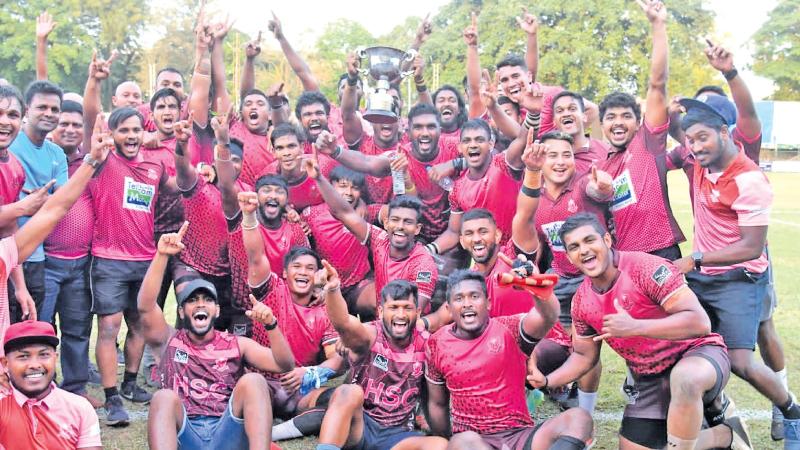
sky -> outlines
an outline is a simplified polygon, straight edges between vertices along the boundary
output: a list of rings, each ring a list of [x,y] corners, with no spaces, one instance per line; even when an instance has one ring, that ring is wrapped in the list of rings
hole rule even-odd
[[[224,4],[231,17],[236,20],[235,27],[255,37],[259,30],[263,30],[265,41],[270,45],[277,46],[267,30],[267,21],[271,16],[271,9],[280,18],[286,36],[296,48],[302,49],[311,47],[326,23],[345,17],[363,24],[374,36],[385,34],[409,16],[423,17],[429,13],[434,14],[450,0],[404,0],[400,3],[383,0],[289,1],[279,3],[257,2],[250,0],[226,0]],[[755,99],[761,99],[768,96],[773,90],[772,84],[769,80],[756,76],[745,67],[751,62],[752,46],[747,42],[766,20],[769,12],[778,0],[706,0],[707,6],[717,14],[715,36],[734,53],[737,68],[746,79]],[[376,5],[388,5],[384,9]]]

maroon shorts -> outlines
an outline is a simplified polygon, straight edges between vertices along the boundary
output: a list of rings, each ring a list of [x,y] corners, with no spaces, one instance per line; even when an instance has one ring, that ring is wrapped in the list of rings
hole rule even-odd
[[[346,302],[350,314],[357,314],[357,310],[356,306],[358,298],[366,288],[374,288],[374,277],[371,271],[365,277],[365,278],[355,284],[341,288],[342,295]]]
[[[298,390],[291,394],[286,391],[281,384],[279,379],[273,378],[265,376],[268,385],[274,418],[276,417],[287,420],[293,417],[297,414],[298,406],[301,396]]]
[[[529,426],[511,429],[499,432],[479,435],[493,450],[532,450],[532,442],[535,434],[541,425],[541,423],[534,426]]]

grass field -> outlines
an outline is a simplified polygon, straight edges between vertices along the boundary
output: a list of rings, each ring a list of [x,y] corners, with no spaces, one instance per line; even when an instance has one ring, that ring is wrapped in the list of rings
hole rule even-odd
[[[796,174],[768,174],[775,193],[775,199],[769,234],[770,249],[776,273],[776,283],[780,305],[775,317],[777,328],[784,345],[791,389],[800,393],[800,364],[797,357],[800,353],[800,331],[790,324],[800,323],[800,278],[794,278],[800,271],[800,180]],[[603,376],[601,384],[599,404],[595,416],[597,443],[594,448],[605,450],[617,448],[617,432],[623,401],[619,388],[625,374],[622,359],[606,347],[603,352]],[[736,400],[737,408],[744,411],[756,449],[777,449],[783,446],[774,442],[769,438],[770,404],[752,388],[733,376],[726,391]],[[146,409],[126,402],[133,420],[129,427],[122,429],[114,429],[102,426],[103,442],[106,449],[146,449]],[[669,177],[670,196],[676,217],[690,242],[692,234],[692,216],[686,179],[682,173],[672,172]],[[310,439],[281,442],[281,448],[288,450],[314,449],[315,441]],[[545,418],[555,411],[555,407],[546,404],[540,418]],[[102,392],[97,386],[90,386],[93,395],[102,398]],[[684,255],[690,247],[688,243],[683,246]],[[166,311],[175,311],[174,307],[167,306]]]

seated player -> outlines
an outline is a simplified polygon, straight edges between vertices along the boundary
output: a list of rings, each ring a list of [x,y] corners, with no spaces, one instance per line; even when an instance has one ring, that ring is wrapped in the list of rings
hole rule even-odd
[[[573,298],[572,314],[575,337],[573,341],[574,352],[560,368],[548,375],[539,372],[534,361],[529,364],[529,382],[536,387],[564,385],[587,373],[600,357],[601,346],[604,341],[626,360],[629,372],[625,387],[629,400],[624,412],[620,432],[620,449],[707,449],[740,445],[734,448],[752,448],[739,417],[729,417],[730,400],[723,398],[722,391],[730,376],[730,361],[721,336],[711,332],[710,320],[677,267],[665,259],[645,253],[611,250],[611,238],[593,213],[579,213],[566,220],[558,232],[570,260],[586,277]],[[701,432],[704,414],[710,428]]]
[[[445,449],[447,441],[440,437],[427,437],[412,429],[413,414],[422,394],[425,349],[428,333],[417,331],[418,303],[416,286],[405,280],[393,280],[381,290],[381,304],[378,309],[379,319],[366,325],[347,313],[347,306],[340,290],[340,279],[334,268],[324,261],[325,270],[325,299],[331,321],[340,334],[343,345],[347,347],[351,369],[347,383],[336,388],[331,397],[321,430],[317,450],[338,450],[342,448],[365,450],[413,449],[426,450]]]
[[[52,325],[46,322],[28,320],[9,326],[2,343],[5,356],[0,357],[0,366],[7,373],[10,384],[10,392],[0,385],[0,448],[24,448],[40,450],[56,449],[102,449],[98,417],[88,400],[80,396],[60,389],[54,383],[58,353],[56,349],[59,343]]]
[[[524,387],[526,356],[544,337],[558,318],[558,302],[550,295],[546,300],[534,295],[535,305],[529,312],[505,317],[489,318],[489,307],[493,299],[488,298],[485,277],[473,271],[455,271],[448,280],[447,300],[454,323],[439,330],[428,339],[426,359],[426,374],[428,390],[429,423],[434,434],[445,436],[453,434],[448,448],[454,450],[498,450],[510,448],[516,450],[536,450],[546,448],[564,450],[583,450],[592,435],[592,419],[584,409],[573,408],[537,426],[530,417],[526,403]]]

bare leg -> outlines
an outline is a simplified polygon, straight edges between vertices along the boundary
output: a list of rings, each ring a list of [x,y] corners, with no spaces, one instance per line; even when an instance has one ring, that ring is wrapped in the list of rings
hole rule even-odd
[[[153,396],[150,404],[147,427],[149,448],[153,450],[172,450],[177,449],[177,435],[183,423],[184,417],[183,407],[180,399],[173,390],[163,389],[156,392]]]
[[[769,399],[774,405],[785,405],[789,400],[789,393],[783,386],[775,372],[763,364],[755,361],[752,350],[746,349],[729,349],[728,351],[733,373],[747,382],[757,389],[760,393]]]
[[[268,386],[262,375],[254,373],[248,373],[241,377],[236,384],[232,396],[232,410],[234,417],[243,418],[245,431],[251,449],[266,449],[270,447],[272,424],[272,412]]]
[[[490,446],[476,433],[471,431],[463,432],[452,436],[447,446],[447,450],[492,450]]]
[[[577,439],[585,443],[591,439],[593,434],[593,423],[592,418],[587,411],[580,408],[572,408],[550,419],[543,423],[535,435],[532,442],[531,448],[536,449],[543,448],[550,448],[561,436],[566,436]]]
[[[449,442],[445,439],[440,437],[428,436],[424,437],[420,436],[421,437],[411,437],[405,439],[390,449],[393,450],[446,450]]]
[[[96,346],[96,359],[101,378],[102,388],[108,388],[115,387],[117,383],[117,372],[116,341],[121,325],[123,314],[120,312],[115,314],[105,315],[98,315],[98,330]]]
[[[364,393],[360,386],[351,384],[343,384],[336,388],[329,402],[323,421],[318,442],[322,444],[331,444],[341,448],[355,445],[362,439],[364,426],[363,417],[363,409]]]
[[[694,441],[699,439],[703,418],[703,394],[713,388],[717,380],[716,370],[710,362],[701,357],[687,357],[679,361],[672,370],[670,377],[670,400],[667,423],[668,438],[675,442],[670,442],[669,448],[682,449],[681,445],[691,445],[690,450],[697,448],[710,448],[723,447],[730,444],[731,438],[730,429],[723,425],[718,426],[720,433],[715,433],[710,430],[706,430],[705,441],[710,447],[696,447],[696,443],[688,444],[677,441]],[[719,436],[720,442],[709,442],[714,436]]]
[[[759,324],[758,335],[758,343],[759,351],[764,362],[767,366],[775,372],[779,372],[785,368],[785,358],[782,343],[778,335],[772,317]]]
[[[125,309],[124,316],[128,329],[124,345],[125,363],[125,371],[133,373],[138,373],[144,350],[144,340],[140,324],[138,313]]]

